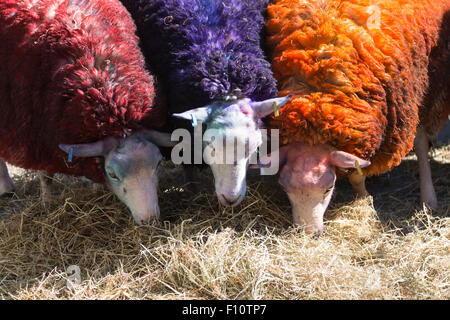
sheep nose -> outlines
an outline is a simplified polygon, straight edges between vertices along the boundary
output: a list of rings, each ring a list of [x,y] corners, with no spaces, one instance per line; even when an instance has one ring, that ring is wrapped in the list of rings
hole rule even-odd
[[[320,238],[322,234],[324,229],[323,230],[323,226],[319,226],[321,227],[315,228],[312,230],[308,230],[307,228],[307,233],[311,234],[312,238],[317,239],[319,239]]]
[[[318,239],[320,238],[323,232],[323,229],[321,229],[313,233],[312,237],[317,240]]]
[[[158,221],[158,217],[154,215],[153,215],[146,219],[141,219],[135,220],[137,224],[141,226],[146,225],[152,224]]]
[[[133,218],[138,225],[143,225],[152,224],[158,221],[159,221],[160,212],[159,211],[159,206],[155,211],[146,213],[147,214],[139,214],[133,213]]]
[[[233,206],[233,205],[237,204],[238,201],[240,197],[240,195],[238,195],[232,198],[228,198],[224,195],[222,193],[222,196],[225,201],[229,206]]]

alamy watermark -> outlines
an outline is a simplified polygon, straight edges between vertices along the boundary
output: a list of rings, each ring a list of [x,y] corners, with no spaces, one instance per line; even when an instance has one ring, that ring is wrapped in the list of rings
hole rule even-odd
[[[189,130],[183,129],[177,129],[172,132],[171,141],[181,141],[173,147],[171,154],[171,161],[175,164],[235,165],[243,161],[248,162],[248,165],[256,165],[265,170],[261,170],[261,175],[273,175],[277,174],[279,165],[279,130],[275,129],[270,130],[264,129],[260,129],[254,133],[260,135],[260,138],[254,136],[250,138],[245,138],[245,133],[242,136],[236,135],[236,129],[208,129],[203,132],[201,124],[194,127],[193,135]],[[270,141],[270,151],[269,148],[269,139]],[[254,143],[258,141],[261,143]]]
[[[369,16],[367,20],[366,25],[368,29],[380,29],[381,27],[381,12],[380,8],[376,5],[370,5],[366,10],[367,14],[369,14]]]

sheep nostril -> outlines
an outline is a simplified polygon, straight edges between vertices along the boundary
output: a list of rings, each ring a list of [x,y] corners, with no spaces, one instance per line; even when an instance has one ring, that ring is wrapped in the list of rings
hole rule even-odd
[[[312,239],[316,239],[316,240],[320,238],[323,232],[323,229],[319,230],[315,232],[314,233],[312,237],[314,238]]]
[[[150,214],[145,216],[148,218],[144,218],[141,216],[137,216],[139,217],[133,216],[133,217],[137,225],[142,226],[154,224],[159,222],[159,209],[156,214]]]

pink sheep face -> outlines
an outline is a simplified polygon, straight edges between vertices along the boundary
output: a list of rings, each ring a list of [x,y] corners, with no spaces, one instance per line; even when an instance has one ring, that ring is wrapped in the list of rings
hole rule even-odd
[[[292,145],[288,155],[286,163],[282,168],[280,173],[279,182],[286,192],[292,205],[293,219],[294,223],[304,227],[306,232],[320,235],[323,230],[323,216],[331,198],[336,178],[334,167],[330,165],[329,156],[329,151],[325,148],[318,147],[312,148],[306,145]]]
[[[355,168],[357,161],[361,167],[367,167],[371,163],[345,152],[338,151],[331,147],[326,145],[320,145],[310,146],[306,144],[298,143],[294,143],[281,148],[279,156],[281,169],[280,171],[279,182],[288,195],[292,208],[293,218],[293,222],[303,227],[306,232],[312,234],[321,235],[323,231],[323,217],[331,199],[335,184],[336,178],[335,167],[348,168]]]

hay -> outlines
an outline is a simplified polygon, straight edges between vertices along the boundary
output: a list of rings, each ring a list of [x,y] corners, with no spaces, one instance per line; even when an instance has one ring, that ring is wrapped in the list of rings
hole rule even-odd
[[[441,209],[432,213],[418,206],[419,197],[417,165],[412,154],[390,174],[368,180],[368,190],[375,197],[353,201],[350,187],[345,180],[337,184],[337,192],[326,215],[325,231],[321,239],[313,239],[291,224],[290,205],[275,179],[250,174],[248,196],[238,208],[222,208],[216,200],[209,170],[201,173],[201,192],[193,196],[183,190],[181,170],[166,163],[161,173],[160,200],[161,212],[165,213],[162,222],[143,227],[136,226],[124,205],[106,190],[95,190],[83,179],[56,178],[55,183],[60,195],[44,207],[39,198],[39,182],[34,173],[27,172],[13,177],[19,189],[12,199],[0,198],[0,284],[0,298],[5,299],[446,299],[450,298],[450,220],[449,216],[450,198],[450,147],[436,148],[432,165]],[[66,271],[76,265],[81,271],[79,280]]]

